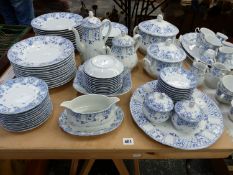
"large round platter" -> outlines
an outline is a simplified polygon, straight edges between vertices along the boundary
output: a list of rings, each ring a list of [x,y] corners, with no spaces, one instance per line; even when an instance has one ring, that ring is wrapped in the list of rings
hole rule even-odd
[[[223,118],[220,110],[214,101],[205,94],[200,91],[195,89],[192,96],[196,103],[200,105],[205,113],[206,117],[200,123],[198,128],[190,132],[184,132],[176,130],[173,126],[170,120],[166,121],[166,122],[154,125],[147,120],[142,112],[144,97],[149,93],[157,91],[157,79],[156,81],[152,81],[145,84],[140,87],[136,90],[131,98],[130,103],[130,110],[133,118],[137,125],[149,136],[153,139],[163,144],[171,146],[177,148],[187,150],[195,150],[202,149],[208,147],[216,142],[218,138],[222,135],[224,127],[223,122]]]
[[[20,77],[18,78],[9,80],[5,83],[1,85],[0,86],[0,113],[3,114],[16,114],[24,112],[29,110],[35,107],[41,103],[45,98],[47,95],[48,91],[48,87],[46,83],[42,80],[38,79],[34,77]]]
[[[119,127],[123,120],[124,116],[124,114],[121,108],[117,106],[113,109],[112,110],[110,116],[113,119],[103,126],[100,125],[99,128],[97,125],[95,128],[93,127],[89,129],[87,128],[82,128],[80,127],[81,123],[76,122],[78,123],[70,122],[69,119],[69,115],[68,117],[64,111],[59,118],[59,126],[66,132],[73,135],[80,136],[94,136],[108,133],[114,130]]]
[[[33,28],[39,29],[40,30],[44,30],[48,31],[53,30],[65,30],[69,29],[73,27],[76,27],[81,24],[83,17],[77,14],[70,13],[64,12],[57,12],[53,13],[50,13],[42,15],[32,20],[31,24]]]
[[[15,64],[26,67],[39,67],[51,65],[55,64],[62,61],[68,57],[73,53],[74,49],[73,44],[69,40],[62,37],[56,36],[36,36],[21,41],[13,45],[8,52],[8,56],[9,60]]]

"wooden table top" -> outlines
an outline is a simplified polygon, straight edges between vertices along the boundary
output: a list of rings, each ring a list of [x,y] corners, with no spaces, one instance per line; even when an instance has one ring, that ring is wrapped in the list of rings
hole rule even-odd
[[[63,107],[60,107],[60,103],[64,101],[72,99],[82,94],[77,93],[72,86],[72,81],[64,86],[50,90],[51,98],[53,102],[54,109],[52,114],[48,121],[41,126],[33,130],[21,133],[13,133],[0,129],[0,159],[80,159],[86,159],[93,158],[98,159],[102,158],[115,159],[162,159],[167,158],[171,159],[192,158],[225,158],[233,152],[233,143],[231,138],[225,131],[219,140],[213,145],[208,148],[196,151],[186,151],[163,145],[149,138],[134,122],[130,114],[129,105],[130,98],[133,92],[141,85],[153,79],[146,74],[142,67],[142,60],[140,59],[137,67],[132,72],[133,89],[130,92],[120,97],[121,101],[117,104],[122,107],[125,115],[124,119],[120,127],[110,133],[98,136],[84,137],[74,136],[64,132],[58,125],[58,120],[59,116],[64,109]],[[123,138],[134,138],[134,145],[123,145]],[[139,57],[142,58],[142,56],[139,52]]]

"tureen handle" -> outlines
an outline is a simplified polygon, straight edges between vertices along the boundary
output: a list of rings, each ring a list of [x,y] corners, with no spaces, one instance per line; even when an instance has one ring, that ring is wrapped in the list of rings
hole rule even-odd
[[[137,50],[142,40],[142,39],[141,35],[137,34],[136,35],[135,34],[133,38],[135,42],[134,46],[136,52],[136,50]]]
[[[139,27],[137,26],[136,25],[133,31],[133,35],[135,35],[139,33]]]
[[[108,26],[108,31],[106,35],[105,35],[103,39],[105,44],[105,42],[106,42],[109,36],[112,29],[112,25],[110,20],[106,19],[105,18],[102,22],[101,27],[101,34],[104,27],[105,26],[109,25]]]

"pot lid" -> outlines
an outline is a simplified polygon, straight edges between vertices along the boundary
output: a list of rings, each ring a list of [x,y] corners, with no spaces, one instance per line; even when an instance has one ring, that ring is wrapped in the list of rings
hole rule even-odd
[[[160,43],[152,44],[148,47],[147,52],[149,56],[157,60],[164,62],[170,62],[168,63],[175,62],[179,62],[183,61],[186,57],[186,53],[183,50],[183,49],[174,44],[171,39],[168,39],[164,42]]]
[[[126,33],[122,33],[120,36],[113,38],[112,43],[114,46],[125,47],[133,46],[135,44],[135,40],[131,37],[132,36],[126,35]]]
[[[100,19],[94,16],[93,12],[91,11],[89,11],[89,16],[83,19],[81,25],[82,27],[87,28],[97,28],[101,26],[101,24],[102,24]]]
[[[164,37],[173,36],[177,35],[179,33],[179,29],[177,27],[170,23],[164,20],[163,21],[163,17],[161,14],[157,16],[157,19],[155,19],[144,21],[139,24],[139,29],[144,32],[151,35],[156,36],[160,36]]]
[[[156,92],[154,92],[146,96],[145,101],[145,105],[146,103],[147,107],[154,111],[161,112],[168,112],[172,110],[174,106],[172,99],[169,97],[164,93]]]
[[[184,120],[190,122],[197,122],[201,121],[204,117],[205,115],[202,110],[197,103],[193,100],[182,100],[184,101],[180,101],[175,104],[175,111],[178,116]]]

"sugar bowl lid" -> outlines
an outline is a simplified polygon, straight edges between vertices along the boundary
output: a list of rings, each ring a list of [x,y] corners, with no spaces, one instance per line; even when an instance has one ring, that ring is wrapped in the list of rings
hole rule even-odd
[[[82,27],[87,28],[97,28],[101,26],[101,24],[102,24],[100,19],[94,16],[93,12],[91,11],[89,11],[89,16],[83,19],[81,25]]]
[[[165,62],[170,62],[168,63],[175,62],[179,62],[183,61],[186,57],[186,53],[179,47],[173,43],[171,39],[167,39],[165,42],[159,43],[155,43],[150,45],[147,50],[148,55],[153,58],[160,61]]]
[[[130,36],[123,32],[120,36],[113,38],[112,43],[114,46],[122,47],[126,47],[133,46],[135,44],[135,40]]]
[[[156,92],[155,92],[148,94],[145,98],[145,103],[149,109],[150,108],[152,110],[159,112],[168,112],[172,110],[174,106],[172,99],[169,97],[164,93]]]
[[[114,57],[110,55],[99,55],[87,60],[84,64],[84,72],[90,76],[97,78],[111,78],[115,77],[119,75],[124,71],[124,67],[123,63],[118,60]]]
[[[197,122],[201,121],[204,117],[205,115],[199,105],[193,100],[182,100],[184,101],[180,101],[175,104],[175,111],[178,116],[184,120],[190,122]]]
[[[163,21],[163,17],[161,14],[157,16],[157,19],[155,19],[144,21],[139,24],[139,29],[144,32],[151,35],[156,36],[160,36],[165,37],[174,36],[178,34],[179,33],[179,29],[177,27],[170,23],[164,20]]]

